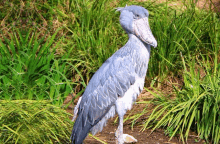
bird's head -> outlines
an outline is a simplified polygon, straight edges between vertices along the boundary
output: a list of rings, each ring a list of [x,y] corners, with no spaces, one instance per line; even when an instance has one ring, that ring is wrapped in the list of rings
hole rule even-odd
[[[157,42],[152,33],[149,24],[148,19],[149,15],[148,11],[144,8],[140,6],[131,5],[131,6],[120,7],[116,10],[121,12],[120,19],[120,23],[125,31],[129,34],[132,34],[136,36],[140,39],[145,43],[150,45],[154,47],[157,47]]]

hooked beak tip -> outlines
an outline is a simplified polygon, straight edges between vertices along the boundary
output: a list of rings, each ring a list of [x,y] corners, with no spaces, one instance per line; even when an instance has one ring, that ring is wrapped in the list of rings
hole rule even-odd
[[[155,43],[152,45],[155,49],[157,47],[157,43]]]

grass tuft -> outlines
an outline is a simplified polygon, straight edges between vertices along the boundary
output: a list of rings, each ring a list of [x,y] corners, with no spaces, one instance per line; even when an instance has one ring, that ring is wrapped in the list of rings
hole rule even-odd
[[[219,65],[211,66],[209,61],[202,56],[203,61],[198,61],[193,58],[191,62],[187,61],[188,65],[183,58],[184,74],[183,72],[184,81],[184,85],[179,91],[177,87],[175,93],[174,92],[175,98],[171,99],[165,95],[159,95],[149,90],[156,98],[150,102],[156,106],[149,117],[145,122],[143,129],[147,128],[152,127],[152,122],[154,123],[153,130],[160,127],[164,127],[171,138],[179,133],[182,140],[187,140],[190,131],[196,131],[200,139],[204,139],[208,142],[219,143],[220,139],[220,128],[219,124],[220,116],[219,110],[220,96],[219,91],[220,93],[220,69]]]
[[[0,107],[1,110],[0,115],[0,142],[3,143],[66,143],[70,142],[70,130],[73,124],[69,118],[71,115],[64,110],[59,107],[52,105],[50,101],[45,101],[23,100],[12,100],[14,101],[0,100]]]

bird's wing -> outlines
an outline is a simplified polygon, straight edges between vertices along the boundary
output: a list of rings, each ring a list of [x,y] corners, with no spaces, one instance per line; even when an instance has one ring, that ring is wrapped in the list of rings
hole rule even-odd
[[[138,55],[135,51],[133,52],[126,51],[126,49],[120,49],[105,62],[93,76],[85,90],[79,107],[78,116],[73,129],[71,139],[76,143],[81,143],[85,138],[90,129],[95,125],[102,119],[119,97],[122,97],[131,85],[135,83],[136,78],[146,74],[146,71],[143,71],[142,68],[145,69],[147,67],[145,63],[138,60]]]

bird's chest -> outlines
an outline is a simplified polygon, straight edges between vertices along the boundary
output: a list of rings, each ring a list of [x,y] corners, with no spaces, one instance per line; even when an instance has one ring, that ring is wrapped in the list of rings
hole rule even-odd
[[[131,109],[133,104],[133,102],[135,102],[138,96],[141,92],[142,91],[144,86],[144,82],[145,78],[138,78],[133,85],[130,86],[130,87],[125,93],[123,97],[119,97],[116,102],[115,104],[116,106],[116,110],[119,115],[123,115],[127,112],[126,111]]]

